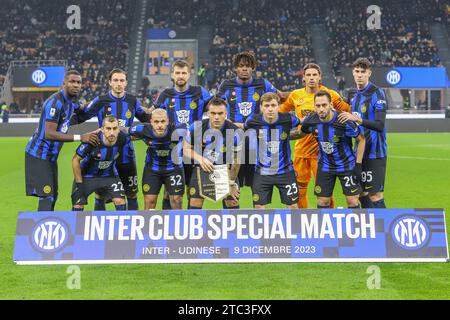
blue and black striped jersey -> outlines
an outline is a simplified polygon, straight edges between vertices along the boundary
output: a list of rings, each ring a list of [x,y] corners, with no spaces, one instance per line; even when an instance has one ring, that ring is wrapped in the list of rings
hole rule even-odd
[[[384,91],[373,84],[369,82],[368,86],[362,90],[357,91],[351,102],[352,112],[358,114],[363,119],[374,121],[376,120],[376,113],[381,112],[386,113],[387,103]],[[364,158],[368,158],[372,159],[383,158],[387,156],[387,150],[386,131],[385,127],[381,132],[360,126],[366,140]]]
[[[36,158],[56,162],[60,151],[64,142],[58,141],[52,141],[45,139],[45,128],[46,122],[52,122],[57,123],[57,127],[56,131],[62,133],[67,133],[70,126],[70,120],[73,113],[79,110],[79,104],[68,99],[65,95],[63,90],[61,90],[52,95],[44,102],[38,126],[35,132],[29,141],[26,147],[26,153]]]
[[[108,94],[96,97],[87,107],[77,114],[71,119],[71,123],[82,123],[96,116],[98,119],[99,128],[103,126],[103,120],[107,115],[111,115],[117,118],[121,127],[131,127],[135,117],[142,122],[149,122],[150,116],[141,107],[138,99],[133,95],[127,93],[121,98],[114,97],[110,91]],[[134,147],[132,142],[130,142],[124,146],[120,154],[118,161],[119,164],[126,164],[133,163],[135,160]]]
[[[262,175],[279,175],[293,170],[293,164],[291,159],[290,136],[290,131],[300,125],[300,120],[294,115],[290,113],[278,113],[278,119],[273,123],[269,124],[264,118],[262,114],[253,114],[245,123],[244,130],[255,129],[257,133],[258,149],[256,153],[257,157],[256,168],[255,170]]]
[[[183,158],[182,151],[182,143],[183,139],[186,134],[186,126],[184,125],[177,127],[169,125],[165,134],[163,137],[159,137],[155,136],[152,126],[148,124],[140,125],[132,126],[129,131],[130,135],[144,141],[148,147],[145,162],[145,166],[155,172],[159,172],[166,173],[182,167],[182,162]]]
[[[80,163],[83,178],[104,177],[114,177],[118,176],[115,164],[124,146],[130,142],[130,138],[127,134],[120,132],[116,142],[114,145],[110,146],[105,145],[104,140],[105,139],[102,133],[99,134],[100,141],[100,145],[94,147],[87,143],[83,143],[76,149],[76,154],[83,159]]]
[[[242,145],[243,130],[239,128],[229,121],[225,121],[221,129],[219,130],[211,128],[209,119],[204,119],[201,121],[197,121],[189,127],[187,132],[186,141],[193,147],[194,151],[210,161],[215,165],[230,164],[234,163],[234,154],[241,151]]]
[[[155,104],[156,108],[162,108],[168,111],[170,123],[174,123],[177,126],[185,124],[190,125],[197,121],[202,119],[205,107],[212,97],[211,93],[201,86],[189,86],[184,92],[178,92],[174,87],[170,88],[167,88],[161,92]]]
[[[305,133],[311,133],[317,139],[319,147],[318,164],[318,170],[331,173],[338,173],[350,171],[354,169],[356,161],[356,155],[353,146],[352,138],[356,138],[361,133],[360,128],[356,123],[349,121],[345,123],[341,123],[337,121],[337,117],[340,112],[336,111],[332,119],[328,122],[322,122],[318,115],[314,112],[307,116],[302,123],[301,130]]]
[[[253,78],[249,83],[244,85],[239,82],[236,77],[232,79],[224,80],[219,86],[217,95],[227,102],[228,119],[235,123],[244,123],[248,117],[254,113],[260,113],[260,99],[262,95],[268,92],[276,93],[277,89],[268,81],[264,79]]]

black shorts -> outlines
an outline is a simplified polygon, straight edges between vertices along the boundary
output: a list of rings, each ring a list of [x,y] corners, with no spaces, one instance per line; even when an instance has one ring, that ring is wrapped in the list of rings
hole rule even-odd
[[[384,192],[384,187],[386,172],[386,168],[387,158],[386,158],[372,159],[363,159],[362,166],[362,171],[361,182],[364,192],[374,193],[375,192]]]
[[[26,191],[26,195],[29,196],[46,197],[51,196],[56,197],[58,194],[58,173],[57,162],[53,162],[36,158],[26,153],[25,156],[25,169]]]
[[[135,162],[131,163],[125,164],[121,164],[117,163],[116,166],[121,182],[122,181],[126,196],[135,195],[138,191],[138,178],[136,166]]]
[[[106,202],[110,202],[114,198],[122,198],[126,195],[121,181],[119,177],[95,177],[91,178],[83,178],[83,188],[84,194],[87,200],[89,195],[95,192]],[[75,186],[75,182],[73,182],[72,193],[73,193]],[[74,203],[71,204],[75,205]]]
[[[295,172],[294,171],[290,171],[283,174],[273,175],[262,175],[256,171],[254,177],[252,189],[253,195],[253,205],[263,205],[270,204],[272,200],[273,187],[276,186],[278,189],[280,194],[281,202],[286,205],[291,205],[298,202],[298,189]]]
[[[203,196],[201,196],[200,191],[200,182],[198,176],[198,170],[203,170],[199,167],[197,166],[193,166],[195,167],[192,167],[192,172],[190,182],[188,189],[188,196],[191,198],[198,198],[203,199]],[[224,200],[233,200],[233,199],[230,195],[226,197],[225,196]]]
[[[165,189],[169,195],[183,195],[185,186],[184,176],[184,172],[182,168],[178,168],[172,171],[166,172],[153,172],[149,167],[144,167],[142,182],[142,188],[144,195],[159,195],[162,186],[164,183]]]
[[[237,180],[240,186],[248,186],[252,187],[253,186],[253,182],[255,175],[255,164],[241,164],[239,170]]]
[[[356,177],[354,176],[352,171],[350,171],[339,173],[333,173],[325,172],[318,168],[314,192],[316,196],[323,197],[331,197],[335,186],[336,178],[339,178],[342,188],[344,196],[355,196],[359,195],[362,191],[362,187],[359,183],[355,183]]]
[[[194,165],[192,164],[183,164],[184,176],[186,186],[189,186],[192,173],[194,170]]]
[[[238,174],[237,180],[240,186],[246,186],[253,187],[253,181],[255,173],[255,166],[257,159],[257,153],[258,149],[257,148],[254,141],[250,145],[250,137],[246,135],[245,139],[244,150],[244,154],[240,160],[241,162]],[[256,135],[254,138],[256,142]],[[238,155],[241,156],[241,154]]]

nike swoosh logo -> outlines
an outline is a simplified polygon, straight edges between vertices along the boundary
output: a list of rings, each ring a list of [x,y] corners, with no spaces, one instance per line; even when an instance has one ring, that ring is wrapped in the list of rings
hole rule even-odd
[[[238,98],[230,98],[230,101],[234,101]]]
[[[298,197],[294,198],[293,197],[292,201],[297,201],[298,199]]]
[[[373,186],[369,186],[365,187],[366,190],[369,189],[373,188]]]
[[[183,190],[182,189],[175,189],[175,192],[179,192]]]
[[[359,190],[357,189],[353,189],[352,188],[351,193],[353,193],[357,191]]]

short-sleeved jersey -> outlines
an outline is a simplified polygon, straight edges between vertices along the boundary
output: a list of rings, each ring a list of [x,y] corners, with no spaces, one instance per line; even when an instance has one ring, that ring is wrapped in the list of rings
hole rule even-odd
[[[177,91],[174,87],[170,88],[167,88],[161,92],[155,104],[156,108],[162,108],[168,111],[170,123],[174,123],[176,126],[185,125],[190,125],[197,121],[202,119],[204,111],[206,105],[212,97],[211,93],[201,86],[189,86],[186,90],[182,92]]]
[[[305,133],[311,133],[311,136],[316,139],[319,145],[318,166],[318,170],[331,173],[339,173],[349,171],[354,169],[356,161],[355,150],[354,152],[352,138],[356,138],[361,132],[358,125],[352,121],[348,121],[343,124],[337,121],[338,112],[334,112],[333,118],[328,122],[322,122],[318,115],[314,112],[305,118],[300,129]]]
[[[254,129],[257,131],[258,151],[256,152],[257,156],[256,171],[262,175],[279,175],[293,170],[293,164],[291,159],[290,140],[290,131],[300,125],[300,121],[296,116],[289,113],[278,113],[278,119],[273,123],[268,123],[264,118],[262,114],[255,114],[248,118],[244,126],[244,130]]]
[[[164,136],[160,137],[156,136],[152,127],[150,124],[140,125],[132,126],[129,131],[130,135],[142,140],[148,146],[146,155],[145,166],[146,167],[155,172],[167,173],[182,167],[182,142],[187,130],[186,126],[176,127],[173,125],[169,125]]]
[[[83,159],[80,163],[83,178],[104,177],[114,177],[118,176],[115,164],[125,144],[129,143],[130,139],[128,135],[122,132],[120,132],[116,142],[113,146],[106,146],[104,142],[105,138],[101,132],[99,136],[101,144],[95,147],[87,143],[83,143],[76,149],[76,154]]]
[[[240,152],[242,145],[243,130],[239,128],[229,121],[225,121],[224,124],[220,130],[214,129],[211,128],[209,119],[204,119],[204,120],[196,122],[190,126],[187,133],[186,140],[193,148],[196,153],[201,155],[211,161],[215,165],[229,164],[233,163],[233,157],[236,152]]]
[[[264,79],[253,78],[249,83],[244,85],[239,82],[236,77],[232,79],[224,80],[219,86],[217,95],[227,102],[228,119],[235,123],[244,123],[248,117],[254,113],[260,113],[260,99],[262,95],[268,92],[276,93],[277,89],[268,81]]]
[[[280,112],[290,112],[294,111],[299,119],[303,120],[308,115],[314,111],[314,94],[306,92],[306,87],[301,89],[298,89],[291,92],[288,98],[280,107]],[[297,158],[317,158],[318,154],[318,146],[317,142],[313,137],[308,135],[296,141],[294,155]],[[336,91],[329,89],[324,86],[320,86],[319,90],[324,90],[331,94],[332,100],[332,105],[336,110],[350,112],[351,110],[350,106],[342,99]]]
[[[36,158],[56,162],[60,151],[64,142],[58,141],[53,141],[45,139],[45,128],[46,122],[53,122],[57,124],[56,132],[67,134],[70,126],[70,119],[73,113],[79,111],[79,104],[68,99],[65,95],[63,90],[61,90],[52,95],[44,102],[38,126],[32,137],[30,139],[26,147],[26,153]]]
[[[369,82],[368,86],[362,90],[358,91],[357,92],[351,101],[352,105],[352,112],[358,114],[362,119],[366,119],[371,121],[375,121],[377,112],[386,112],[387,107],[387,103],[383,89],[377,87]],[[365,128],[361,125],[361,129],[365,137],[366,142],[364,158],[371,159],[383,158],[387,156],[386,128],[381,132]]]
[[[73,123],[82,123],[96,116],[98,120],[99,127],[103,126],[103,120],[106,116],[111,115],[117,118],[121,127],[130,127],[133,123],[135,117],[142,122],[149,122],[150,116],[142,108],[136,96],[127,93],[121,98],[114,97],[110,91],[108,94],[96,97],[95,99],[90,102],[88,106],[76,115],[75,115],[71,121]],[[135,160],[134,148],[132,142],[130,141],[121,152],[118,160],[116,161],[120,164],[126,164],[133,163]]]

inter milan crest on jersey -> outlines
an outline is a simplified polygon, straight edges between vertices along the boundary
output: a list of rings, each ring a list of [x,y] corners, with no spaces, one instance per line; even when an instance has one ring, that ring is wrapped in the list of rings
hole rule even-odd
[[[176,112],[178,118],[178,122],[182,124],[185,124],[189,122],[190,112],[190,110],[180,110]]]
[[[332,154],[334,152],[334,148],[333,143],[327,142],[320,142],[322,149],[326,154]]]
[[[241,115],[245,116],[245,117],[250,115],[252,110],[252,103],[250,102],[240,102],[242,103],[238,103],[239,111]]]

